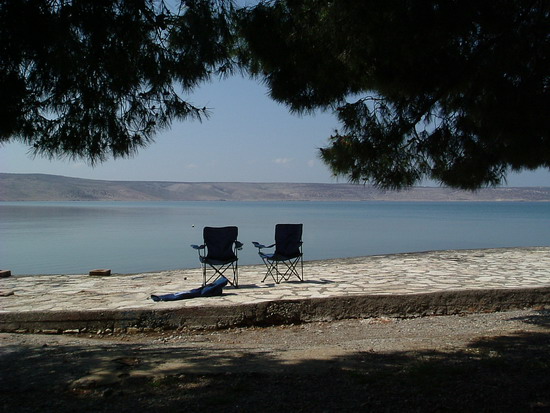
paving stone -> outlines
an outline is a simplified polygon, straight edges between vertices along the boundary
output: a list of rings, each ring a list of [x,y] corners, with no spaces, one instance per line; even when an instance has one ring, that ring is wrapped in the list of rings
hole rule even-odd
[[[261,282],[266,270],[263,265],[239,267],[239,281],[241,288],[226,287],[223,297],[203,298],[166,303],[152,302],[149,295],[183,291],[201,286],[202,274],[198,269],[178,270],[127,275],[113,274],[108,277],[90,277],[86,275],[65,275],[13,276],[0,279],[0,291],[11,291],[14,295],[0,296],[0,328],[3,318],[13,314],[33,312],[47,314],[54,311],[74,312],[79,314],[95,311],[122,312],[144,310],[175,309],[257,305],[288,300],[309,300],[354,296],[373,296],[410,295],[436,292],[494,290],[533,287],[539,288],[550,287],[550,247],[534,247],[475,250],[439,251],[304,262],[305,281],[301,282],[296,279],[278,284],[269,281]]]

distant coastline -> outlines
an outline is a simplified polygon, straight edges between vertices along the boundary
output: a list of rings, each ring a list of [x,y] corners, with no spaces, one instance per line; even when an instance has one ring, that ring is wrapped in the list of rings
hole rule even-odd
[[[160,181],[120,181],[94,180],[43,174],[22,174],[0,173],[0,202],[27,201],[420,201],[446,202],[451,201],[485,201],[550,202],[550,187],[509,187],[485,188],[474,192],[438,187],[416,187],[400,191],[383,191],[368,185],[336,183],[325,184],[317,183],[249,183],[227,182],[182,182]]]

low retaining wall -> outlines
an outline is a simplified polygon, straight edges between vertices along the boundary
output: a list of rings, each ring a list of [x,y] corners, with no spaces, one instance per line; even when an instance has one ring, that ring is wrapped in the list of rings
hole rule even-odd
[[[401,318],[483,312],[491,312],[532,308],[539,309],[550,308],[550,286],[541,288],[449,291],[433,293],[402,295],[364,295],[296,300],[283,300],[244,305],[187,307],[167,310],[91,311],[73,311],[0,313],[0,332],[69,333],[110,333],[133,332],[178,329],[218,329],[247,326],[261,326],[356,318],[365,318],[385,316]]]

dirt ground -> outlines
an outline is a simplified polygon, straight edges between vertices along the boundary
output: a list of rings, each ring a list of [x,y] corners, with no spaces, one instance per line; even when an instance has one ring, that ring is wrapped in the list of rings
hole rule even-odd
[[[221,331],[185,331],[115,336],[8,334],[0,334],[0,395],[2,412],[117,412],[162,411],[201,412],[213,410],[227,412],[310,412],[375,411],[550,412],[550,310],[525,310],[510,312],[430,317],[411,319],[357,319],[299,325],[233,329]]]

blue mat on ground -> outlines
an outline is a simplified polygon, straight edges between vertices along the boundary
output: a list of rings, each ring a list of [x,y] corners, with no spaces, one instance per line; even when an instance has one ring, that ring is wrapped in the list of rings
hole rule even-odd
[[[151,299],[154,301],[172,301],[185,299],[189,299],[199,297],[204,297],[221,296],[223,292],[223,288],[228,284],[228,280],[224,277],[221,277],[212,283],[201,287],[186,291],[181,292],[162,295],[151,295]]]

